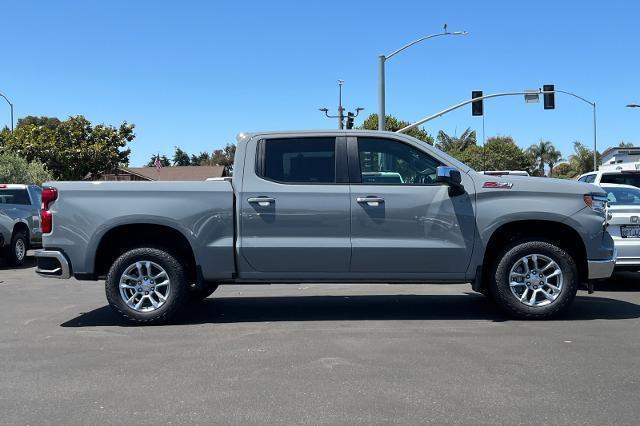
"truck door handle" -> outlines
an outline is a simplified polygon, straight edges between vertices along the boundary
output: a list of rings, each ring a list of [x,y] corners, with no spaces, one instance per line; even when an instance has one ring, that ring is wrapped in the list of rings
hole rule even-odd
[[[357,197],[356,201],[359,203],[365,203],[370,206],[375,207],[379,206],[382,203],[384,203],[384,199],[380,197],[373,196],[369,196],[367,197]]]
[[[275,199],[270,197],[251,197],[246,200],[250,203],[256,203],[260,206],[263,207],[267,207],[272,204],[270,203],[275,203]]]

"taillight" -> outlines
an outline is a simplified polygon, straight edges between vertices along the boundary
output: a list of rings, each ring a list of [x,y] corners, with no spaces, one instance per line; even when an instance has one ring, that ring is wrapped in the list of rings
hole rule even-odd
[[[49,187],[45,187],[42,191],[42,204],[40,214],[41,229],[44,234],[50,233],[52,230],[52,214],[49,210],[49,206],[57,199],[58,195],[57,189]]]

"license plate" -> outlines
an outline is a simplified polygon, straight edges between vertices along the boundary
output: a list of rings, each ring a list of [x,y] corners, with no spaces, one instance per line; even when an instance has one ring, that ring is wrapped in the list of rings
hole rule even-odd
[[[628,225],[624,226],[621,226],[621,234],[622,238],[640,238],[640,225]]]

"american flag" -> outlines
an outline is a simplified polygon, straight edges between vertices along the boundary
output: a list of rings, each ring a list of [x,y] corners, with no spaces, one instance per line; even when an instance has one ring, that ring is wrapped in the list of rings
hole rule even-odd
[[[162,167],[162,162],[161,164],[159,153],[155,160],[154,165],[159,172]]]

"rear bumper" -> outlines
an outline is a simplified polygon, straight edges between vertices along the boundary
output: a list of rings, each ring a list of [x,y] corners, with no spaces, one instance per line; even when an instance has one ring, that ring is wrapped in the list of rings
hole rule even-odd
[[[616,263],[617,254],[617,250],[614,249],[613,255],[610,259],[600,260],[588,260],[588,279],[591,280],[604,279],[609,278],[612,274],[614,270]]]
[[[36,273],[41,276],[50,278],[67,279],[71,278],[71,268],[69,262],[66,257],[62,252],[55,250],[48,250],[42,249],[35,251],[35,255],[37,264],[36,269]]]

